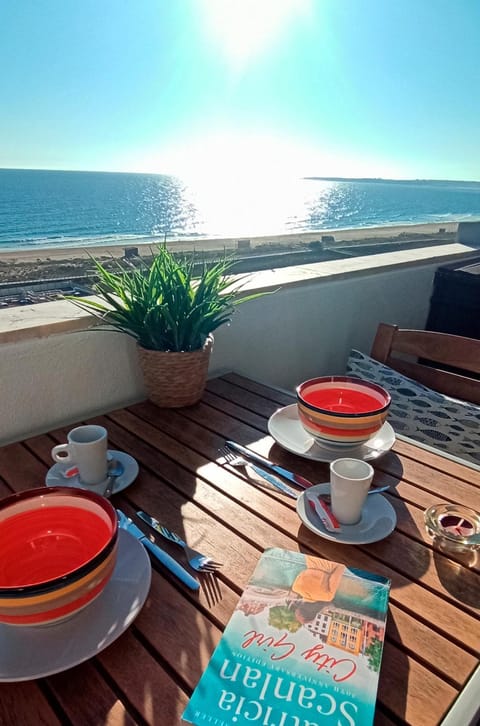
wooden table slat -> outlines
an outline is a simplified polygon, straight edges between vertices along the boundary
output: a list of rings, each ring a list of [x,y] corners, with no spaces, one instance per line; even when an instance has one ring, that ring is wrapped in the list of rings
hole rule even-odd
[[[49,677],[47,681],[48,687],[60,704],[70,722],[75,726],[83,726],[89,723],[101,723],[107,726],[132,726],[138,722],[104,679],[95,666],[93,661],[89,661],[66,671]]]
[[[13,724],[22,724],[22,726],[60,726],[62,722],[43,694],[37,683],[33,682],[23,683],[0,683],[0,726],[13,726]]]

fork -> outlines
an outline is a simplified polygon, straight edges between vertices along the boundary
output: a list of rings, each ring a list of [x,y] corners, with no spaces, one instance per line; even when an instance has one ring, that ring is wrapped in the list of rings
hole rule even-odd
[[[295,499],[298,499],[298,493],[278,478],[261,467],[232,451],[226,447],[223,447],[218,450],[228,465],[235,467],[243,467],[248,466],[263,479],[283,493]]]
[[[157,532],[166,539],[178,545],[184,549],[189,565],[195,570],[199,572],[211,573],[217,571],[223,564],[215,561],[210,557],[190,547],[180,536],[163,525],[152,517],[142,512],[136,514],[146,522]]]
[[[178,535],[176,533],[169,530],[164,526],[160,525],[159,533],[165,538],[177,544],[183,548],[186,554],[187,560],[190,566],[195,570],[201,572],[213,572],[219,569],[222,565],[222,563],[217,563],[210,557],[203,554],[187,545],[185,541]]]

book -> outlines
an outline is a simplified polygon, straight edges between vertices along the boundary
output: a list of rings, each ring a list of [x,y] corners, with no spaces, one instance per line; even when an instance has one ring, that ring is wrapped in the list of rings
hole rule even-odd
[[[263,553],[209,663],[191,697],[183,715],[184,720],[194,725],[235,726],[368,726],[373,720],[384,639],[390,582],[387,578],[351,568],[339,563],[297,552],[272,547]]]

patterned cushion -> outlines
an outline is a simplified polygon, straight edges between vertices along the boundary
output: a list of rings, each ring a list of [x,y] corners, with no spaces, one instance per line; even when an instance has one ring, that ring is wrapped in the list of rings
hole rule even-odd
[[[480,407],[439,393],[399,373],[356,350],[352,350],[347,363],[347,374],[376,382],[381,385],[390,392],[392,399],[388,420],[396,432],[480,465]]]

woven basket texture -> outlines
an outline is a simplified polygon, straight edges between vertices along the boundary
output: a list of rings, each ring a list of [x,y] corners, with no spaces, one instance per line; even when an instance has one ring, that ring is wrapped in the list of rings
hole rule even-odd
[[[189,352],[153,351],[137,346],[145,386],[149,400],[160,407],[173,408],[178,408],[191,405],[199,401],[205,388],[210,357],[213,346],[213,336],[209,336],[203,348],[198,350]]]

